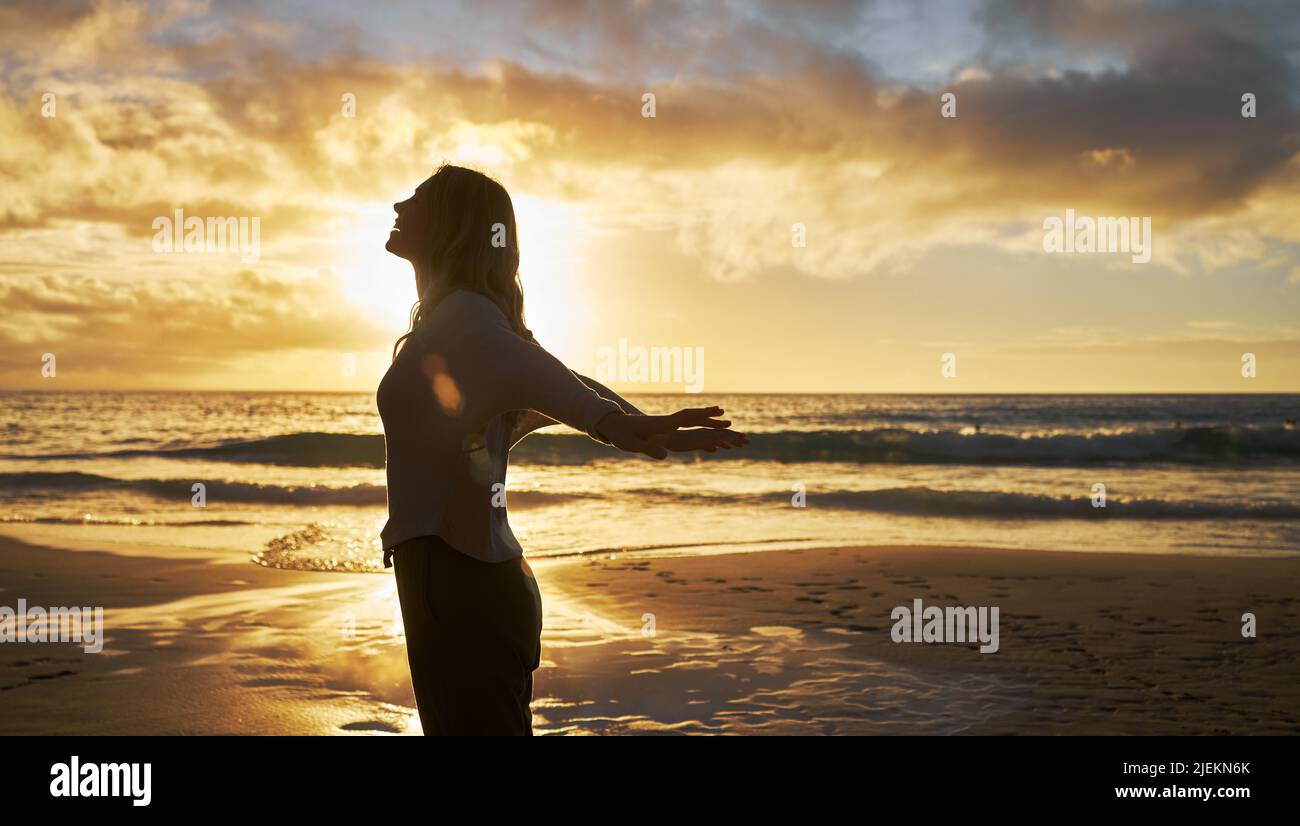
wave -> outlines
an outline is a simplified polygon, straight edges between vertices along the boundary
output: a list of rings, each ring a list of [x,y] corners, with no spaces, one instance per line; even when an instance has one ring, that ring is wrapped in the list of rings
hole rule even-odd
[[[1110,497],[1105,508],[1093,508],[1090,498],[1001,491],[940,490],[924,487],[903,487],[872,490],[809,490],[806,495],[808,508],[847,510],[935,517],[994,518],[1258,519],[1300,520],[1300,505],[1276,502],[1222,502]],[[187,503],[191,500],[193,479],[119,479],[79,472],[36,472],[32,473],[0,473],[0,489],[27,498],[59,493],[122,492]],[[384,486],[361,484],[344,487],[309,487],[222,481],[205,482],[207,502],[303,506],[383,506],[387,500]],[[604,492],[599,498],[633,499],[639,504],[674,504],[758,507],[790,507],[790,492],[736,493],[639,488]],[[595,497],[596,493],[523,490],[510,493],[509,501],[513,510]],[[5,518],[0,521],[84,521],[59,517]],[[242,524],[214,519],[183,524]],[[126,518],[121,524],[164,524]]]
[[[377,541],[359,541],[354,537],[336,534],[327,526],[313,521],[302,528],[269,540],[262,548],[251,555],[251,561],[263,567],[321,572],[388,573],[382,564],[382,553]],[[624,545],[529,552],[529,557],[535,560],[614,555],[650,551],[674,552],[682,549],[739,547],[760,548],[765,545],[814,542],[811,537],[778,538],[768,538],[700,543],[664,543],[641,545]]]
[[[0,473],[0,489],[7,493],[30,496],[48,492],[60,493],[115,492],[135,493],[162,499],[189,502],[193,495],[192,487],[197,481],[205,484],[205,496],[210,503],[229,502],[248,504],[370,506],[386,504],[386,487],[381,485],[361,484],[340,487],[320,486],[294,486],[227,481],[210,481],[199,479],[122,479],[74,471],[70,472],[16,472]],[[515,507],[525,507],[583,498],[586,494],[526,490],[509,493],[509,503]]]
[[[707,461],[837,462],[883,464],[1063,465],[1159,463],[1194,464],[1300,462],[1300,430],[1283,428],[1252,428],[1227,425],[1110,433],[1017,436],[1003,434],[885,428],[862,430],[789,431],[751,434],[746,449],[685,457]],[[142,456],[307,467],[384,467],[383,435],[306,432],[204,446],[91,454],[68,454],[25,458],[72,459]],[[527,438],[511,452],[514,459],[525,463],[571,465],[626,457],[580,434],[540,433]]]
[[[9,515],[0,516],[0,524],[43,524],[66,525],[90,525],[136,527],[218,527],[251,526],[259,523],[242,520],[220,519],[194,520],[161,520],[145,518],[121,517],[103,517],[87,514],[79,517],[39,516]]]
[[[976,518],[1096,519],[1117,518],[1142,520],[1155,519],[1249,519],[1300,520],[1300,506],[1286,503],[1260,502],[1206,502],[1152,498],[1108,499],[1105,507],[1093,507],[1091,498],[976,490],[944,491],[921,486],[872,490],[807,491],[806,506],[808,510],[829,509],[862,511],[911,516]],[[697,493],[675,494],[649,489],[625,491],[643,501],[674,502],[687,500],[697,503],[791,507],[791,494],[786,492],[702,496]]]
[[[716,457],[787,462],[839,462],[897,464],[1054,465],[1155,463],[1208,464],[1247,461],[1300,461],[1300,430],[1225,427],[1177,428],[1121,433],[1067,434],[1020,436],[949,431],[917,431],[893,428],[855,431],[789,432],[751,435],[751,443],[744,450],[704,454],[705,461]]]
[[[193,495],[192,487],[197,481],[205,484],[205,496],[209,502],[260,503],[298,505],[382,505],[386,503],[385,486],[361,484],[346,487],[292,486],[226,481],[211,481],[191,479],[121,479],[79,472],[19,472],[15,473],[0,473],[0,487],[8,492],[32,495],[44,491],[75,493],[116,491],[141,494],[158,498],[189,502]]]
[[[8,459],[55,459],[64,460],[118,458],[143,458],[202,459],[212,461],[310,467],[385,467],[383,435],[316,432],[301,432],[250,440],[236,440],[213,445],[150,449],[131,449],[91,453],[70,453],[35,456],[9,455]]]
[[[253,563],[269,568],[341,572],[382,572],[382,554],[378,549],[354,543],[338,542],[323,525],[313,522],[301,529],[268,541],[262,549],[250,556]]]

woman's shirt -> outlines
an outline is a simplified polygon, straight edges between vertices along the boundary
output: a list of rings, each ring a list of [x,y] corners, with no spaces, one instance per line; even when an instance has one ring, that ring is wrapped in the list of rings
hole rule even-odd
[[[507,522],[504,488],[509,447],[528,430],[557,421],[592,435],[597,422],[610,412],[620,412],[620,404],[600,396],[543,348],[517,335],[496,303],[477,293],[461,290],[450,293],[423,318],[380,383],[376,401],[384,425],[389,518],[380,535],[385,552],[411,538],[435,534],[466,555],[488,562],[508,561],[524,553]],[[510,415],[534,410],[542,416]]]

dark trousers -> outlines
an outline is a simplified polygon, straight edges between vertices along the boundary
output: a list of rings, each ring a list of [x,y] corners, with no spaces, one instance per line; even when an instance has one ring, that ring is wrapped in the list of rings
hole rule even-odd
[[[409,666],[423,730],[426,735],[531,735],[532,672],[539,666],[542,610],[539,588],[521,559],[489,564],[460,553],[438,537],[426,535],[400,544],[394,552],[395,575],[405,630]]]

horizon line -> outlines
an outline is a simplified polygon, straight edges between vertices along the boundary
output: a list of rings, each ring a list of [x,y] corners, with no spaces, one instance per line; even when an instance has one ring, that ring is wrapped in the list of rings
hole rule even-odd
[[[620,390],[609,388],[624,395],[650,395],[696,397],[704,398],[710,395],[788,395],[811,396],[821,395],[896,396],[1187,396],[1191,395],[1212,396],[1253,396],[1300,395],[1300,390],[1240,391],[1170,390],[1166,391],[1100,390],[1074,391],[998,391],[976,390],[952,391],[880,391],[858,390],[849,391],[727,390],[693,392],[662,390]],[[198,393],[227,394],[244,393],[308,395],[346,395],[373,394],[376,390],[226,388],[80,388],[0,387],[0,393],[35,393],[52,392],[75,393]]]

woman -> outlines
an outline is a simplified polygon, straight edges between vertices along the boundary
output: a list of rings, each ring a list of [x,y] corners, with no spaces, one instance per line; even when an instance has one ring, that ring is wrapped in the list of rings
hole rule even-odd
[[[728,429],[720,408],[687,409],[665,416],[647,416],[600,384],[574,374],[536,343],[524,322],[522,287],[518,278],[519,253],[512,202],[502,185],[476,171],[444,164],[405,201],[393,205],[398,217],[385,249],[413,263],[418,300],[409,329],[395,344],[393,363],[379,386],[378,404],[385,431],[389,518],[382,534],[386,565],[394,564],[414,689],[425,734],[531,734],[532,673],[540,658],[541,603],[537,585],[508,524],[503,494],[509,448],[531,430],[559,421],[617,449],[663,459],[669,451],[712,450],[745,445],[746,437]]]

